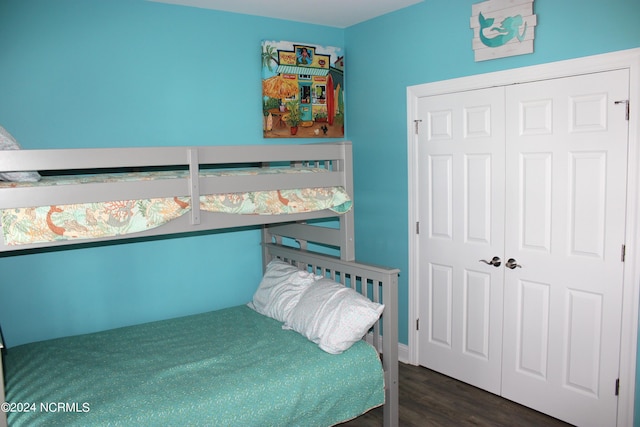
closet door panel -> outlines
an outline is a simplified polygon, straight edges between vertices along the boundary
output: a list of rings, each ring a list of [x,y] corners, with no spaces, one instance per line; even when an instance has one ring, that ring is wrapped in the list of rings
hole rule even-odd
[[[419,201],[420,289],[420,317],[419,344],[420,364],[496,393],[500,393],[502,298],[503,273],[501,268],[480,261],[492,262],[493,257],[502,257],[504,241],[504,88],[477,91],[472,94],[455,94],[422,98],[419,102],[419,118],[422,122],[418,145],[419,167],[418,185],[421,196]]]
[[[431,322],[424,327],[428,327],[428,340],[432,343],[448,349],[452,348],[451,332],[452,328],[452,266],[433,264],[429,264],[429,285],[428,290],[430,306],[429,310]]]
[[[517,313],[517,353],[516,370],[521,373],[546,380],[547,376],[548,358],[549,324],[550,287],[549,283],[539,283],[522,280],[517,283],[518,288]]]
[[[606,226],[607,156],[607,152],[590,152],[575,152],[569,153],[569,192],[570,214],[569,220],[570,236],[570,243],[569,252],[571,256],[596,258],[602,260],[604,256]]]
[[[462,350],[464,354],[482,359],[486,361],[490,356],[489,351],[491,296],[491,279],[490,274],[483,272],[466,270],[465,274],[464,293],[464,310],[463,339],[464,345]]]
[[[465,205],[464,214],[465,212],[465,241],[470,242],[487,245],[491,243],[491,220],[492,216],[491,207],[491,188],[492,172],[493,168],[492,163],[492,158],[490,154],[474,154],[465,156],[465,174],[466,184]]]
[[[514,258],[513,269],[505,268],[503,366],[502,395],[508,398],[574,424],[585,426],[615,425],[617,406],[615,387],[618,374],[623,263],[620,258],[625,232],[627,123],[624,112],[614,102],[628,97],[628,71],[621,70],[510,86],[506,90],[506,191],[505,258]]]
[[[453,156],[449,155],[434,155],[429,157],[428,178],[424,181],[428,183],[429,213],[428,232],[431,237],[436,238],[450,240],[453,238],[453,195],[452,168]]]
[[[570,290],[567,294],[568,307],[567,312],[566,347],[563,371],[564,369],[563,384],[579,393],[590,395],[593,399],[598,399],[600,383],[599,374],[601,362],[600,350],[601,346],[603,297],[593,293]]]
[[[553,184],[552,175],[552,153],[524,153],[520,154],[519,199],[518,217],[520,233],[520,248],[549,254],[551,250],[551,218],[552,194],[551,189]]]

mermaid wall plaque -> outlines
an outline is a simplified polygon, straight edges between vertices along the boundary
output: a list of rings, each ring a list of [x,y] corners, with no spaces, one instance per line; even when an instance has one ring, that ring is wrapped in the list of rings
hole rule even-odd
[[[480,61],[518,55],[533,53],[534,49],[534,32],[537,21],[533,11],[534,0],[490,0],[472,5],[472,13],[470,25],[474,32],[473,41],[473,47],[475,55],[475,61]]]

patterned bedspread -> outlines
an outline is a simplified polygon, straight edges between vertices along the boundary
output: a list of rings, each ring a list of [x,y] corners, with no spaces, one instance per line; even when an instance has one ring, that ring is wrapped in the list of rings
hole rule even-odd
[[[5,244],[15,245],[62,240],[99,238],[134,233],[158,227],[189,212],[191,207],[189,196],[138,200],[126,200],[68,205],[29,207],[1,210],[0,217]],[[200,209],[205,211],[246,215],[279,215],[330,209],[337,213],[344,213],[350,210],[352,202],[343,187],[313,188],[204,195],[200,197]],[[0,182],[0,188],[20,186],[54,186],[98,182],[115,182],[183,178],[187,176],[187,171],[162,171],[124,174],[79,175],[55,177],[43,177],[40,181],[22,183]],[[236,175],[322,173],[327,170],[316,168],[282,168],[262,169],[249,169],[218,171],[201,171],[201,177]]]
[[[282,329],[280,322],[259,314],[244,305],[219,311],[90,334],[23,345],[9,349],[5,358],[7,403],[22,403],[21,412],[8,413],[9,425],[14,426],[188,426],[327,426],[353,418],[384,402],[384,382],[381,364],[375,349],[362,340],[340,355],[328,354],[296,332]]]

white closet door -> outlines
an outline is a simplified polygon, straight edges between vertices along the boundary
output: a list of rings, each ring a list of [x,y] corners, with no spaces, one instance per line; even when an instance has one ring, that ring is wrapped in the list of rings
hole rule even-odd
[[[626,69],[418,99],[420,126],[418,153],[419,235],[419,364],[503,396],[579,426],[615,425],[617,409],[616,384],[619,368],[623,271],[622,251],[625,229],[628,122],[623,101],[629,98],[629,75]],[[491,261],[493,257],[500,257],[499,268],[478,261]]]
[[[506,105],[506,224],[505,258],[514,258],[521,267],[505,269],[503,369],[502,392],[503,396],[580,426],[615,425],[617,406],[615,387],[618,376],[621,321],[620,317],[624,266],[621,255],[625,229],[627,134],[624,106],[616,105],[615,101],[628,99],[628,71],[622,70],[518,85],[507,88]]]
[[[500,393],[501,348],[502,338],[503,259],[499,266],[489,265],[479,260],[491,261],[495,257],[502,258],[504,239],[504,89],[499,88],[463,93],[421,98],[419,102],[420,125],[419,152],[420,231],[419,235],[420,257],[420,364],[495,393]]]

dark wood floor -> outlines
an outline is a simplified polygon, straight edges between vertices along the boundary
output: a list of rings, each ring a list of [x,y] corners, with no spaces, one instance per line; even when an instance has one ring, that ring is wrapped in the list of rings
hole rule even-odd
[[[428,369],[400,363],[399,376],[399,387],[400,427],[448,426],[525,427],[568,427],[568,424],[525,407]],[[340,425],[342,427],[377,427],[383,425],[382,408],[377,408],[356,419]]]

